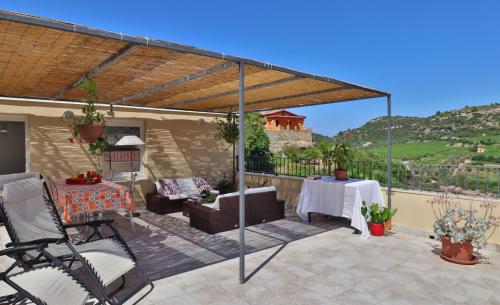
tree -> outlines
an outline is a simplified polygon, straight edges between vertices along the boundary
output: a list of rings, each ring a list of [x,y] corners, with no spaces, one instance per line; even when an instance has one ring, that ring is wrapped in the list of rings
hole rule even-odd
[[[232,182],[234,186],[236,181],[235,172],[235,144],[238,140],[239,136],[239,130],[237,116],[229,112],[225,120],[217,118],[216,121],[216,131],[215,135],[216,139],[223,140],[228,144],[232,145]]]
[[[331,169],[333,162],[333,149],[332,151],[333,144],[325,141],[322,141],[316,145],[321,155],[322,161],[324,165],[328,170],[328,175],[332,174],[331,173]]]
[[[268,137],[264,129],[265,121],[258,112],[251,112],[245,114],[245,151],[246,157],[267,157],[271,155],[269,147],[270,142]]]
[[[301,152],[297,147],[293,146],[284,146],[282,152],[285,156],[286,158],[291,160],[294,162],[296,162],[300,160],[303,156]]]

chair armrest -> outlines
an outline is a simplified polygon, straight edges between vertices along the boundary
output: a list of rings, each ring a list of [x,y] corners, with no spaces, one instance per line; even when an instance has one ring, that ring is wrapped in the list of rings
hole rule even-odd
[[[9,248],[13,247],[32,246],[37,246],[43,244],[55,243],[59,243],[64,239],[52,238],[41,238],[43,239],[38,239],[30,241],[22,242],[10,242],[5,245],[5,246]]]
[[[43,245],[27,245],[11,247],[0,251],[0,256],[7,256],[11,257],[15,255],[24,255],[25,252],[35,250],[42,248],[44,248],[48,245],[44,244],[41,244]]]
[[[115,221],[111,219],[107,219],[105,220],[95,220],[83,223],[68,224],[64,224],[63,227],[66,228],[72,228],[86,226],[94,227],[98,227],[102,225],[110,225]]]
[[[203,205],[195,204],[188,204],[190,223],[190,225],[194,227],[207,233],[212,234],[219,232],[219,227],[222,219],[220,211],[212,208],[207,207]]]

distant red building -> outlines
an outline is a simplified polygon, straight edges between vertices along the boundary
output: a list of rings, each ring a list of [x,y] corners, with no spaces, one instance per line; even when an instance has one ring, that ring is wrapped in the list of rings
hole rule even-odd
[[[273,111],[261,112],[261,116],[266,119],[265,130],[275,131],[284,130],[305,130],[304,124],[305,116],[298,115],[291,112],[287,110],[275,110]]]

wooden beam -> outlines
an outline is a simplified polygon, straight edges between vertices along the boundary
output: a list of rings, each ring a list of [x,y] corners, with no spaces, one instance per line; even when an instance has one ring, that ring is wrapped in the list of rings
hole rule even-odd
[[[199,79],[205,76],[228,69],[234,66],[237,63],[231,62],[225,62],[224,64],[216,66],[206,70],[189,75],[179,79],[177,79],[143,91],[133,95],[125,97],[110,103],[115,104],[125,104],[132,100],[141,98],[158,93],[162,91],[188,82],[194,80]]]
[[[238,94],[240,89],[236,89],[208,96],[200,97],[186,100],[167,105],[164,107],[180,107],[191,104],[196,103],[203,101],[226,96]],[[245,88],[245,92],[273,86],[294,81],[304,77],[298,76],[290,77],[265,83],[258,84]],[[150,103],[146,105],[153,104]]]
[[[130,54],[137,45],[133,43],[130,43],[127,45],[118,52],[114,54],[90,71],[86,73],[76,82],[66,88],[61,90],[61,91],[51,98],[54,100],[57,99],[65,95],[68,91],[74,88],[77,83],[81,81],[86,79],[90,79],[103,70],[107,68],[118,61],[126,55]]]
[[[339,87],[335,88],[316,91],[305,93],[292,95],[281,97],[267,99],[251,102],[246,102],[245,104],[246,106],[250,106],[258,104],[268,103],[273,102],[290,99],[297,98],[305,97],[313,95],[328,93],[342,90],[351,89],[353,89],[350,87]],[[221,110],[234,108],[234,105],[229,105],[225,106],[220,106],[206,109],[210,111],[217,109],[217,110]]]

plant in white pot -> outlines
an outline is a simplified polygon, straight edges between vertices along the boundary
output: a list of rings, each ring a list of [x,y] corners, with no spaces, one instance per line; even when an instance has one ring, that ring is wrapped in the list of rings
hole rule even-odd
[[[97,100],[97,84],[93,81],[89,79],[83,79],[76,84],[75,87],[79,88],[86,93],[86,103],[83,105],[82,110],[83,116],[76,116],[72,118],[73,121],[71,126],[73,138],[82,140],[88,143],[93,143],[102,137],[105,129],[105,123],[104,114],[98,111],[95,103]]]
[[[454,263],[463,264],[475,264],[478,260],[473,254],[474,247],[478,250],[486,246],[488,238],[492,236],[497,228],[500,224],[499,219],[493,215],[493,210],[498,206],[499,202],[490,194],[482,194],[478,191],[466,191],[458,187],[442,187],[442,192],[429,201],[431,203],[435,216],[434,229],[435,237],[442,242],[442,248],[441,257],[446,260]],[[464,199],[469,204],[463,204]]]

